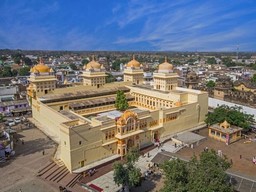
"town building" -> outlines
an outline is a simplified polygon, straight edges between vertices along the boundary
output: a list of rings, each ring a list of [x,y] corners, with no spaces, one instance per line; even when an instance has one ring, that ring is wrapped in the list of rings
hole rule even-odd
[[[204,120],[208,110],[208,94],[202,91],[177,87],[177,81],[178,75],[173,72],[173,67],[166,59],[164,63],[159,65],[158,69],[153,75],[154,85],[143,85],[143,66],[134,58],[125,65],[124,74],[124,82],[106,83],[103,79],[105,76],[104,71],[100,64],[94,60],[90,63],[84,66],[85,72],[83,73],[84,81],[83,85],[57,89],[52,85],[55,81],[55,78],[48,68],[41,63],[32,68],[29,80],[28,95],[31,101],[32,113],[34,120],[45,133],[59,144],[58,151],[58,157],[66,166],[70,172],[82,172],[94,165],[125,156],[131,147],[137,147],[141,149],[151,145],[157,142],[162,142],[170,138],[177,133],[205,126]],[[115,104],[116,94],[118,90],[123,91],[130,107],[125,111],[120,111],[115,108]],[[51,84],[51,87],[44,87]]]
[[[17,114],[24,114],[28,112],[29,111],[31,111],[31,109],[28,104],[27,100],[14,100],[16,101],[11,101],[1,102],[0,105],[0,113],[6,116]]]

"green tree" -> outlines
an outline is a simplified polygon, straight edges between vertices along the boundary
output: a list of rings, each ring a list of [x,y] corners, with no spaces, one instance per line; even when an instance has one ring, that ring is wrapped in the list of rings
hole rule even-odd
[[[7,56],[3,55],[1,57],[0,55],[0,60],[4,62],[8,59]]]
[[[228,181],[228,177],[226,173],[225,172],[227,169],[231,167],[231,165],[228,161],[226,157],[221,157],[217,155],[216,151],[212,150],[208,150],[210,151],[205,151],[200,154],[200,158],[199,160],[195,157],[189,162],[188,187],[189,191],[194,192],[230,192],[234,191],[232,187],[227,181]]]
[[[180,65],[182,63],[178,60],[173,60],[172,64],[176,65]]]
[[[232,61],[233,60],[229,57],[226,57],[222,59],[223,64],[227,66],[228,67],[236,66],[236,63]]]
[[[187,192],[188,190],[187,185],[188,187],[188,172],[187,163],[178,159],[177,160],[167,161],[161,166],[165,174],[166,180],[165,180],[163,189],[161,189],[161,192],[168,192],[172,191],[181,192]]]
[[[238,126],[247,130],[249,129],[251,123],[255,121],[254,120],[253,115],[243,113],[241,107],[235,106],[230,107],[226,105],[222,105],[222,106],[215,108],[213,112],[207,114],[205,122],[209,125],[215,124],[216,123],[220,123],[226,120],[232,125]]]
[[[3,122],[4,121],[4,117],[2,113],[0,113],[0,122]]]
[[[120,64],[123,63],[119,60],[114,60],[116,61],[112,62],[112,66],[111,66],[113,70],[119,71],[120,69]]]
[[[187,163],[178,159],[165,162],[162,167],[164,171],[166,178],[164,186],[161,190],[163,192],[170,192],[168,191],[177,192],[230,192],[234,191],[233,188],[227,181],[228,175],[224,172],[232,165],[228,161],[226,157],[219,157],[214,150],[208,150],[210,151],[205,151],[200,154],[200,158],[198,159],[194,157]]]
[[[24,60],[22,61],[26,64],[24,65],[30,66],[34,65],[33,64],[32,60],[30,58],[26,57],[22,59]]]
[[[12,56],[12,57],[14,61],[14,63],[19,64],[21,63],[22,59],[24,56],[24,55],[19,52],[17,52],[13,55]]]
[[[251,80],[253,83],[256,83],[256,74],[254,74]]]
[[[21,76],[28,76],[30,73],[30,67],[26,66],[24,67],[19,69],[18,75],[19,74]]]
[[[123,91],[119,90],[118,89],[115,103],[115,106],[118,110],[125,111],[129,106],[128,102],[125,95]]]
[[[82,62],[82,65],[84,65],[90,62],[86,59],[84,59],[80,62]]]
[[[78,70],[76,65],[73,63],[72,63],[69,65],[72,70]]]
[[[10,66],[4,66],[0,74],[1,77],[12,77],[13,76],[12,71]]]
[[[14,68],[11,72],[12,76],[17,76],[18,75],[18,71],[15,69]]]
[[[256,70],[256,62],[251,64],[250,63],[250,67],[254,70]]]
[[[135,166],[135,162],[138,161],[139,155],[138,149],[136,148],[131,148],[128,152],[126,156],[126,162],[123,164],[119,162],[115,163],[114,166],[114,181],[118,186],[121,185],[125,188],[125,191],[129,191],[130,187],[132,187],[138,185],[140,182],[141,177],[141,173],[140,169]]]
[[[115,77],[110,73],[107,73],[106,82],[106,83],[110,83],[115,81]]]
[[[216,61],[214,57],[211,57],[207,59],[207,63],[210,64],[216,64]]]
[[[189,65],[193,65],[196,60],[196,59],[191,58],[187,61]]]
[[[211,80],[206,83],[207,88],[214,88],[215,86],[215,82]]]

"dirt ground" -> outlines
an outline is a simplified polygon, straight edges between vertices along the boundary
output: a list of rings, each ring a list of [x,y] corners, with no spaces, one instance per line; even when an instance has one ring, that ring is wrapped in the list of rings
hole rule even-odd
[[[242,139],[236,142],[229,145],[227,145],[224,143],[213,139],[208,137],[208,130],[206,129],[202,129],[204,130],[200,130],[198,134],[199,134],[206,137],[207,139],[203,141],[197,146],[193,149],[189,148],[184,148],[177,153],[179,154],[188,159],[189,159],[194,155],[198,156],[207,146],[210,149],[215,149],[216,151],[221,150],[223,155],[227,156],[227,157],[231,163],[232,160],[232,166],[228,171],[232,172],[230,173],[238,174],[242,176],[256,180],[256,165],[252,163],[252,160],[253,156],[256,156],[256,142],[246,143],[243,142],[250,140],[248,139]],[[256,134],[252,134],[248,136],[254,139],[255,135]]]
[[[48,164],[54,152],[55,148],[55,143],[53,142],[39,130],[36,128],[30,128],[21,131],[17,133],[18,143],[15,142],[15,155],[9,160],[4,163],[0,163],[0,186],[1,192],[18,192],[20,189],[25,192],[46,192],[55,192],[56,189],[36,176],[39,169],[43,167]],[[45,151],[45,155],[42,154],[43,149]],[[24,140],[24,144],[22,144],[21,140]]]

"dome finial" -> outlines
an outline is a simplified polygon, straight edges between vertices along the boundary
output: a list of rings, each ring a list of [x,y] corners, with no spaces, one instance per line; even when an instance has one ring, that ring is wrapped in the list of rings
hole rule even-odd
[[[165,56],[165,62],[167,62],[167,56]]]
[[[92,55],[92,61],[95,61],[94,55]]]
[[[135,55],[133,53],[133,60],[135,60]]]

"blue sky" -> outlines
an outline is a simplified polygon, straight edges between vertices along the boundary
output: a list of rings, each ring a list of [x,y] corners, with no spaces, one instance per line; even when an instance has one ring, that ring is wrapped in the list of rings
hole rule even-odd
[[[129,1],[125,0],[1,0],[0,5],[0,48],[19,49],[64,50],[104,50],[159,51],[235,51],[238,44],[241,51],[256,51],[256,0],[133,0]]]

